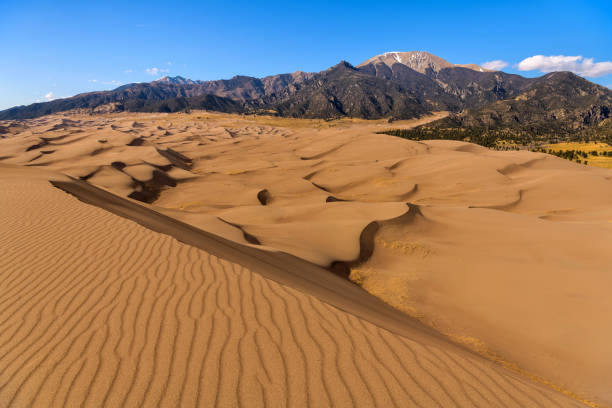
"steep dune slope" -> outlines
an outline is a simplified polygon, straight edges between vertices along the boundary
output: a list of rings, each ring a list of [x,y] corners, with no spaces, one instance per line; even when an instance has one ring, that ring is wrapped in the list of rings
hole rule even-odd
[[[53,117],[25,123],[17,133],[0,141],[4,162],[59,170],[124,195],[150,202],[148,208],[233,241],[271,252],[281,251],[347,276],[381,299],[490,358],[584,398],[609,405],[612,357],[607,346],[612,338],[610,319],[612,302],[604,289],[610,286],[612,227],[612,177],[609,170],[584,166],[544,154],[524,151],[497,152],[465,142],[443,141],[416,142],[374,133],[390,126],[384,122],[338,121],[298,121],[194,113],[190,115],[126,115]],[[40,146],[42,136],[67,143]],[[107,146],[107,150],[93,154],[95,142]]]
[[[531,383],[483,359],[412,328],[413,336],[400,336],[340,310],[309,295],[270,280],[240,266],[79,201],[50,185],[47,179],[62,177],[40,171],[3,166],[0,173],[1,242],[0,293],[0,406],[234,406],[245,404],[252,406],[484,406],[581,406],[575,401]]]

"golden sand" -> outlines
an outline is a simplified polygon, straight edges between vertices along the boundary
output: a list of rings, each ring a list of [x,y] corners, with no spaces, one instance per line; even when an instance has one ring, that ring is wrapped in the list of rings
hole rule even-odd
[[[347,120],[328,123],[193,112],[189,114],[56,115],[28,121],[0,139],[2,195],[2,252],[0,300],[4,304],[0,342],[0,405],[105,405],[226,406],[245,405],[484,406],[580,406],[578,399],[610,406],[612,375],[612,301],[607,292],[612,283],[612,176],[610,170],[576,164],[547,154],[522,151],[494,151],[464,142],[444,141],[415,142],[376,133],[390,124]],[[117,195],[89,194],[64,175],[68,175]],[[469,346],[502,364],[492,363],[450,342],[430,328]],[[228,241],[223,250],[199,240],[199,230]],[[65,186],[92,207],[50,185],[47,180],[64,180]],[[350,276],[385,304],[327,269]],[[127,199],[146,197],[150,205]]]

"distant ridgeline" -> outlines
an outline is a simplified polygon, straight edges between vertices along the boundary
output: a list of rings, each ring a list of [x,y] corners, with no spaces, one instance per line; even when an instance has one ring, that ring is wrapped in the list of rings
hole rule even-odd
[[[490,71],[472,64],[455,65],[426,52],[395,52],[378,55],[355,67],[344,61],[326,70],[316,73],[297,72],[260,78],[237,76],[227,80],[195,81],[180,77],[165,77],[153,82],[128,84],[112,90],[86,93],[67,98],[11,108],[0,112],[0,120],[16,120],[32,118],[59,112],[78,110],[95,113],[125,111],[150,112],[182,112],[196,109],[245,114],[269,114],[287,117],[329,119],[347,117],[370,119],[411,119],[439,111],[451,111],[449,117],[409,132],[401,131],[398,135],[411,138],[443,138],[472,141],[489,147],[497,140],[510,140],[524,144],[537,140],[554,137],[564,140],[578,138],[609,140],[612,116],[612,91],[568,72],[551,73],[538,78],[528,78],[499,71]]]

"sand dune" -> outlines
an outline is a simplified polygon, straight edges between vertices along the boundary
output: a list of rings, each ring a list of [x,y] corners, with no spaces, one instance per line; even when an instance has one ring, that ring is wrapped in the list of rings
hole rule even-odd
[[[611,406],[612,356],[610,352],[612,301],[605,291],[610,286],[612,266],[612,176],[609,170],[583,166],[544,154],[522,151],[500,152],[463,142],[443,141],[416,142],[374,133],[391,126],[385,122],[291,120],[196,113],[192,114],[144,114],[51,116],[11,125],[12,133],[0,140],[1,162],[41,169],[40,180],[52,178],[48,169],[79,179],[57,184],[80,198],[147,227],[152,239],[161,233],[177,237],[179,246],[218,256],[241,271],[248,267],[250,280],[274,281],[296,296],[304,296],[373,326],[367,332],[384,330],[429,348],[434,346],[470,359],[479,358],[448,343],[447,337],[497,362],[495,371],[547,394],[555,387],[579,399]],[[396,401],[397,405],[488,405],[526,406],[524,400],[497,401],[483,390],[482,376],[449,362],[435,362],[431,356],[424,358],[456,380],[448,395],[464,395],[465,400],[435,400],[441,392],[426,391],[434,400]],[[171,265],[181,265],[185,258],[172,247],[164,256]],[[357,351],[357,342],[346,325],[347,335],[337,342]],[[386,361],[364,372],[386,379]],[[396,309],[391,308],[330,271],[345,276]],[[353,401],[386,406],[383,400],[360,399],[349,386]],[[118,237],[145,229],[118,218],[132,227],[115,232]],[[377,353],[388,348],[377,336],[368,338]],[[391,383],[382,380],[383,395],[395,395]],[[183,284],[167,281],[166,291],[182,291]],[[76,208],[100,211],[61,195]],[[326,326],[326,336],[334,337],[341,326]],[[344,363],[337,367],[343,379],[352,370]],[[220,270],[204,261],[197,261],[213,275]],[[402,364],[409,350],[395,350]],[[330,351],[322,342],[311,350]],[[175,326],[184,313],[177,312],[172,321]],[[534,379],[549,386],[542,388],[529,382]],[[392,127],[409,127],[416,123],[404,122]],[[499,368],[499,364],[512,368],[514,373]],[[108,323],[116,320],[101,312]]]
[[[266,278],[243,267],[95,207],[83,203],[47,183],[48,173],[4,166],[0,174],[2,227],[0,283],[0,406],[331,406],[580,406],[575,401],[526,380],[427,332],[405,326],[407,336],[400,336],[301,292]],[[347,284],[342,278],[334,278],[336,283]]]

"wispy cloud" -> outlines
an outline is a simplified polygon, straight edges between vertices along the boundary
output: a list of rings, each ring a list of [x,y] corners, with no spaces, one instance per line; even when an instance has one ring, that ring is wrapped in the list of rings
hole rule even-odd
[[[96,79],[92,79],[88,80],[88,82],[96,83],[99,81]]]
[[[161,73],[166,73],[170,71],[169,69],[160,68],[154,67],[150,68],[148,68],[144,71],[148,74],[153,76],[157,76]]]
[[[488,61],[481,64],[482,67],[486,69],[498,71],[504,68],[509,65],[508,62],[501,60],[491,60],[493,61]]]
[[[522,60],[518,65],[518,70],[525,71],[538,70],[542,72],[565,71],[570,71],[583,76],[592,77],[597,77],[612,74],[612,61],[594,62],[594,58],[584,58],[581,56],[566,56],[562,55],[552,56],[536,55]]]
[[[134,71],[131,69],[128,69],[124,70],[124,73],[131,73]]]
[[[43,97],[49,101],[54,99],[54,95],[53,92],[49,92]]]

